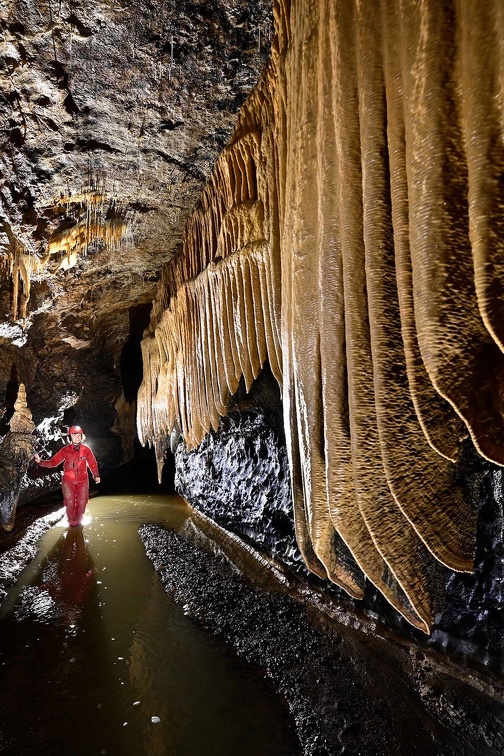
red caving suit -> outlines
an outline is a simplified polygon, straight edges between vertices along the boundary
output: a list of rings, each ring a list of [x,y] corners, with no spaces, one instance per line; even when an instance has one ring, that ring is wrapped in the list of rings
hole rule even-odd
[[[87,470],[88,466],[94,478],[99,475],[97,462],[90,448],[81,443],[77,445],[70,444],[64,447],[49,460],[39,462],[40,466],[47,468],[54,468],[63,462],[62,491],[69,525],[79,525],[89,499],[89,480]]]

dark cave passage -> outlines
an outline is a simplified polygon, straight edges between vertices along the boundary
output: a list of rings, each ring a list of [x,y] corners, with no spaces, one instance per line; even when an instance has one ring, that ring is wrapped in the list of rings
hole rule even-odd
[[[148,446],[142,447],[136,436],[133,448],[133,457],[130,461],[107,473],[103,478],[99,488],[100,494],[109,495],[127,492],[142,493],[169,494],[175,493],[174,477],[175,473],[175,460],[169,449],[167,452],[161,482],[158,484],[156,463],[154,450]]]
[[[121,381],[125,398],[129,402],[136,400],[138,389],[142,381],[143,376],[142,359],[140,343],[143,337],[143,333],[149,322],[152,303],[129,307],[129,322],[130,326],[128,338],[125,343],[122,350],[120,359]]]

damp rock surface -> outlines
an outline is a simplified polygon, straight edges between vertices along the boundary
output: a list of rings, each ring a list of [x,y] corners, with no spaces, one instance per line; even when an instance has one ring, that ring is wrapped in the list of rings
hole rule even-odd
[[[241,657],[260,668],[287,702],[294,721],[302,753],[320,756],[344,753],[371,756],[418,753],[448,756],[492,756],[504,750],[502,690],[474,684],[468,679],[459,678],[450,666],[443,666],[421,652],[389,644],[346,628],[321,622],[287,594],[280,591],[268,592],[258,588],[214,549],[207,549],[193,533],[171,533],[155,524],[140,527],[140,536],[167,592],[197,621],[227,641]]]
[[[24,511],[14,531],[3,535],[0,551],[0,605],[7,596],[8,589],[12,587],[24,568],[33,560],[37,553],[38,543],[43,534],[64,517],[64,509],[54,504],[45,507],[51,510],[43,516],[32,520],[33,512]]]
[[[369,619],[426,649],[431,647],[464,665],[474,665],[500,680],[504,673],[504,625],[500,610],[503,598],[503,476],[500,468],[481,459],[467,441],[458,465],[458,475],[467,497],[478,512],[478,540],[474,573],[459,573],[446,569],[441,572],[441,600],[430,637],[415,629],[389,605],[378,590],[368,580],[362,602],[354,600],[335,584],[309,573],[304,564],[295,540],[290,475],[283,430],[280,395],[266,369],[248,395],[240,389],[227,417],[222,419],[218,432],[210,432],[196,449],[188,450],[180,440],[175,451],[176,470],[175,483],[177,490],[194,508],[268,557],[284,565],[348,614],[363,614]]]
[[[223,527],[252,542],[271,556],[277,557],[293,566],[301,564],[301,556],[295,545],[289,471],[285,447],[279,443],[278,430],[266,421],[263,414],[247,412],[240,415],[235,414],[222,419],[218,434],[208,434],[195,451],[186,451],[183,442],[177,447],[175,483],[178,493],[195,504],[198,510],[211,517]]]

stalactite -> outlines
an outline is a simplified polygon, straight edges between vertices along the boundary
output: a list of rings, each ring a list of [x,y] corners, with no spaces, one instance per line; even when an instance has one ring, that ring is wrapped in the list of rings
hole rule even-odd
[[[131,235],[131,223],[125,209],[111,197],[103,193],[103,186],[100,191],[94,189],[86,190],[81,193],[59,199],[52,210],[56,218],[63,210],[66,220],[71,223],[70,228],[66,222],[63,229],[55,231],[44,249],[36,251],[22,240],[26,238],[21,230],[2,224],[8,240],[9,245],[3,255],[2,266],[4,272],[12,281],[12,295],[11,312],[12,320],[25,320],[28,316],[28,306],[31,290],[31,283],[42,275],[55,258],[57,262],[51,273],[73,268],[81,256],[86,256],[91,246],[100,239],[111,256],[117,255],[122,245]]]
[[[403,79],[407,74],[402,65],[400,43],[402,32],[398,27],[400,16],[400,5],[395,14],[383,14],[383,25],[392,23],[391,33],[384,35],[384,66],[387,119],[388,154],[390,163],[391,208],[394,242],[398,297],[407,374],[411,396],[419,422],[428,441],[439,454],[454,462],[457,458],[458,441],[461,435],[462,423],[452,406],[436,391],[428,375],[420,353],[415,322],[409,226],[409,214],[406,155],[405,149],[406,129],[403,95],[404,88]]]
[[[382,93],[384,88],[381,46],[376,44],[380,37],[382,20],[380,6],[373,6],[359,22],[358,44],[361,146],[363,170],[362,188],[367,307],[369,312],[370,348],[374,378],[374,398],[381,455],[388,485],[396,503],[418,535],[437,558],[447,566],[458,570],[471,569],[474,544],[475,517],[455,485],[453,465],[435,453],[417,426],[418,422],[408,386],[403,345],[396,337],[401,328],[398,302],[391,208],[390,178],[388,160],[378,160],[379,155],[388,156],[388,144],[386,136],[387,115]],[[404,448],[411,450],[406,461],[403,452]]]
[[[73,219],[73,226],[54,233],[48,244],[48,256],[60,260],[56,270],[67,270],[75,266],[79,258],[88,254],[89,249],[94,242],[101,240],[105,248],[112,253],[130,234],[130,223],[125,210],[111,197],[97,189],[62,198],[56,204],[56,212],[61,206],[65,208],[67,217]]]
[[[258,175],[265,163],[260,154],[261,140],[256,128],[242,131],[218,158],[213,174],[184,232],[182,253],[163,271],[162,287],[151,314],[151,338],[144,339],[144,380],[139,393],[138,430],[142,443],[151,442],[161,434],[169,435],[174,427],[180,428],[189,447],[197,445],[211,428],[217,429],[220,417],[226,414],[230,395],[236,392],[242,374],[249,389],[268,358],[276,368],[276,376],[281,380],[277,323],[272,322],[273,297],[268,290],[266,271],[271,253],[263,199],[258,194]],[[267,182],[261,177],[263,187]]]
[[[134,450],[134,442],[136,435],[135,418],[136,420],[136,401],[129,402],[125,397],[123,391],[115,401],[114,408],[116,415],[113,427],[111,428],[112,432],[118,435],[121,439],[122,455],[122,462],[128,462],[133,458]]]
[[[307,567],[324,579],[328,577],[358,599],[368,578],[408,621],[428,633],[437,607],[440,564],[461,571],[471,571],[475,544],[475,514],[456,483],[457,449],[467,429],[480,453],[499,464],[504,464],[503,405],[504,400],[502,218],[504,90],[502,70],[504,13],[497,0],[408,3],[345,0],[275,2],[276,31],[269,65],[239,114],[236,127],[185,230],[181,253],[166,269],[144,341],[144,381],[140,390],[137,421],[140,438],[161,448],[173,429],[180,429],[188,447],[196,446],[211,428],[215,429],[242,377],[248,390],[267,359],[283,390],[285,429],[291,474],[296,538]],[[482,54],[484,39],[492,40],[490,54]]]
[[[41,274],[47,261],[47,256],[39,258],[30,247],[29,242],[22,241],[25,237],[19,228],[12,228],[6,221],[0,224],[8,241],[2,255],[1,269],[4,276],[12,280],[11,316],[14,321],[27,319],[27,306],[30,296],[32,280]]]
[[[491,256],[499,255],[500,236],[499,183],[502,170],[502,136],[494,115],[497,106],[486,94],[479,107],[467,91],[468,72],[463,71],[467,58],[482,57],[481,48],[474,48],[473,31],[484,25],[490,38],[494,35],[493,25],[497,4],[485,2],[481,4],[428,4],[414,9],[402,20],[401,54],[406,72],[404,79],[404,102],[406,121],[406,157],[408,168],[409,222],[415,318],[421,356],[434,387],[455,409],[465,423],[475,444],[482,454],[500,464],[504,462],[504,441],[502,419],[504,388],[504,356],[485,325],[477,295],[477,283],[481,270],[474,268],[473,254],[486,246]],[[500,70],[494,55],[485,56],[485,65],[498,80]],[[484,143],[490,129],[495,146],[489,166]],[[499,269],[488,268],[493,271],[493,287],[499,301]],[[475,228],[486,229],[483,238],[475,238]],[[441,58],[432,54],[441,44],[444,52]],[[494,203],[493,213],[483,207],[488,200]],[[469,85],[473,92],[480,84],[479,80]],[[424,116],[433,109],[435,117]],[[484,109],[483,128],[480,109]],[[478,182],[485,175],[483,186]]]

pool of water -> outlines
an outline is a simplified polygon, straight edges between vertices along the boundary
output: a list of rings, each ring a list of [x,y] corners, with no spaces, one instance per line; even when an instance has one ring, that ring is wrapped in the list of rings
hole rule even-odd
[[[83,527],[68,528],[64,520],[43,536],[37,558],[25,569],[0,610],[0,754],[143,754],[155,756],[205,756],[209,754],[252,756],[292,756],[300,751],[285,706],[256,671],[241,662],[226,646],[185,615],[183,609],[166,596],[137,533],[139,525],[152,521],[179,530],[191,513],[178,496],[134,495],[95,497],[88,506]]]

